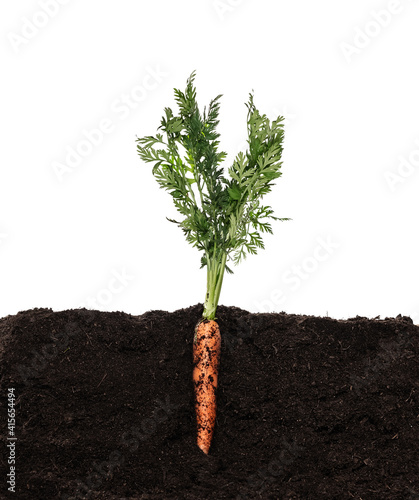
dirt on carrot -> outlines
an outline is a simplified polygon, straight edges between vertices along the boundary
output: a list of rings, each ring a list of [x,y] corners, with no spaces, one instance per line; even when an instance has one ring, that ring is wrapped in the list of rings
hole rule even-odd
[[[216,395],[218,384],[218,373],[220,360],[221,344],[221,338],[219,326],[215,320],[203,320],[197,324],[193,347],[193,376],[195,399],[195,406],[197,422],[197,444],[204,453],[208,454],[214,431],[216,416]]]

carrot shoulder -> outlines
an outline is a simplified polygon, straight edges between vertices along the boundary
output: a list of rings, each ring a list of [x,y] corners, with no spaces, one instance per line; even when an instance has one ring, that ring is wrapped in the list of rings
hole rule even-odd
[[[193,347],[193,360],[194,364],[193,373],[193,377],[195,397],[195,407],[197,422],[197,444],[205,454],[208,454],[214,430],[216,415],[216,394],[218,383],[218,375],[221,346],[221,337],[219,327],[216,321],[203,319],[197,326]]]

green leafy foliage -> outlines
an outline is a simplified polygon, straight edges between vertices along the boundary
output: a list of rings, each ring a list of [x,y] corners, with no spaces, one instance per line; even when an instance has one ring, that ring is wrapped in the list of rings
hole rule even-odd
[[[264,248],[262,233],[272,233],[271,220],[285,221],[290,219],[274,217],[271,207],[261,205],[262,198],[271,191],[274,180],[280,177],[282,146],[284,134],[282,116],[271,122],[265,115],[261,115],[254,105],[253,95],[249,94],[247,119],[248,151],[239,153],[226,174],[221,165],[227,154],[220,151],[217,130],[221,94],[217,96],[201,114],[196,99],[196,90],[194,86],[195,72],[188,78],[185,92],[174,89],[178,112],[175,116],[170,108],[165,108],[159,129],[162,133],[137,139],[139,155],[143,161],[154,164],[152,171],[159,185],[172,195],[175,207],[183,217],[180,221],[168,219],[182,229],[188,242],[202,251],[201,267],[207,266],[213,261],[219,262],[222,255],[237,265],[248,254],[256,254],[259,249]],[[232,273],[231,268],[226,264],[226,271]]]

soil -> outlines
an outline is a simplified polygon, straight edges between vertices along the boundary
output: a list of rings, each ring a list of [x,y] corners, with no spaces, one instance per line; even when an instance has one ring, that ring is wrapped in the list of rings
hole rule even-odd
[[[277,499],[402,500],[419,498],[419,329],[409,317],[374,319],[359,317],[346,320],[280,313],[253,314],[238,308],[219,306],[218,314],[222,343],[217,399],[217,420],[209,456],[197,447],[192,374],[192,345],[195,326],[202,313],[202,304],[173,312],[151,311],[139,316],[118,312],[103,312],[80,309],[57,312],[37,308],[0,319],[0,402],[2,443],[0,497],[23,500],[88,499]],[[15,441],[7,439],[11,431],[7,426],[9,388],[15,388]],[[15,458],[15,493],[7,491],[10,468],[9,457]]]

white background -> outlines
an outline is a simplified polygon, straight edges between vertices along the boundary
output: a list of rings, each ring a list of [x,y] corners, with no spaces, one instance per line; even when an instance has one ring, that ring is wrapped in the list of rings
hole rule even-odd
[[[155,134],[166,105],[176,110],[172,88],[184,90],[187,77],[196,69],[196,87],[201,108],[217,95],[223,93],[219,129],[222,149],[228,152],[226,168],[246,140],[246,101],[253,88],[256,106],[272,120],[280,114],[286,118],[282,176],[267,199],[278,217],[292,217],[292,221],[274,223],[274,234],[265,237],[266,248],[234,268],[235,274],[225,276],[220,302],[255,312],[272,311],[336,317],[409,315],[419,324],[418,264],[419,116],[418,28],[419,5],[414,1],[266,1],[236,0],[140,1],[3,0],[0,7],[1,50],[0,297],[0,317],[35,307],[49,307],[57,311],[85,305],[102,310],[120,310],[136,315],[152,309],[173,310],[204,302],[206,271],[200,269],[200,253],[186,243],[182,231],[164,217],[177,217],[170,195],[159,188],[151,172],[151,165],[142,163],[136,152],[136,137]],[[85,155],[59,174],[57,164],[66,165],[68,151],[78,149]],[[93,132],[96,144],[85,144],[85,133],[106,125],[102,138]]]

